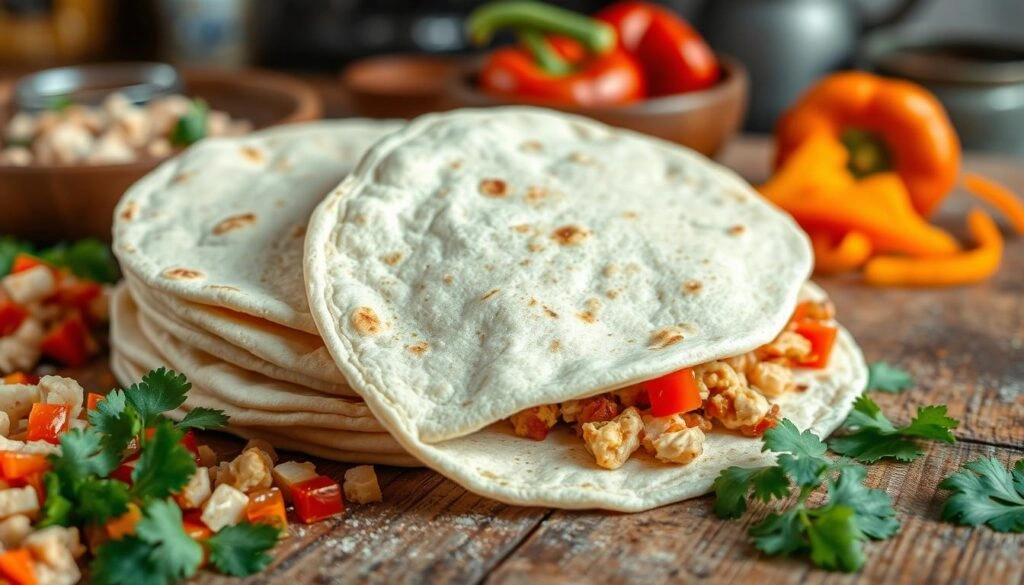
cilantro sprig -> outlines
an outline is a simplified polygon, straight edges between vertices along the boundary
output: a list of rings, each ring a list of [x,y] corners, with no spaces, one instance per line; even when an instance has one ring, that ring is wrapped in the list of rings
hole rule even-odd
[[[9,236],[0,238],[0,277],[6,276],[10,271],[16,256],[20,253],[32,254],[52,265],[61,268],[66,268],[77,277],[101,283],[115,283],[120,277],[120,273],[108,246],[98,240],[89,238],[80,240],[70,244],[61,243],[51,247],[38,249],[30,243]]]
[[[170,135],[170,142],[176,146],[188,146],[200,140],[206,136],[206,128],[209,108],[205,101],[201,99],[192,100],[187,111],[178,120]]]
[[[891,537],[900,529],[891,499],[884,491],[864,486],[866,472],[863,467],[847,460],[834,460],[826,455],[827,445],[810,431],[802,432],[788,419],[765,432],[763,450],[778,453],[776,465],[751,468],[729,467],[715,479],[715,512],[721,518],[737,518],[745,512],[750,501],[777,502],[777,506],[762,520],[751,527],[749,533],[756,548],[768,555],[808,554],[815,565],[828,570],[857,571],[864,563],[863,543],[870,539],[879,540]],[[823,486],[828,490],[824,503],[815,507],[809,503],[810,497]],[[795,488],[796,500],[791,500]]]
[[[873,463],[886,457],[903,462],[913,461],[925,453],[918,440],[922,439],[951,443],[956,441],[951,431],[959,426],[959,422],[947,415],[947,407],[943,405],[919,407],[916,415],[908,425],[898,427],[882,414],[878,405],[866,395],[862,395],[855,401],[853,411],[841,427],[846,433],[830,439],[828,445],[836,453],[851,457],[863,463]]]
[[[974,526],[984,524],[999,532],[1024,533],[1024,459],[1018,460],[1009,471],[996,458],[984,457],[964,464],[962,468],[939,483],[940,488],[952,492],[943,509],[942,516],[944,520]]]
[[[891,365],[883,361],[878,361],[869,365],[868,389],[889,393],[899,393],[912,387],[914,383],[912,376],[907,372]]]

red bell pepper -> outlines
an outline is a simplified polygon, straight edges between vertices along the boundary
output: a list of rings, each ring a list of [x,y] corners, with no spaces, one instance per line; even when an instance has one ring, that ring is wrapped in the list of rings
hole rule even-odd
[[[212,530],[205,525],[201,518],[202,510],[198,509],[183,512],[183,527],[186,533],[195,540],[204,540],[208,538],[213,534]]]
[[[66,366],[77,367],[87,364],[89,357],[90,335],[81,315],[76,312],[52,328],[43,340],[41,346],[41,350],[44,355]]]
[[[50,469],[50,463],[46,455],[7,451],[2,451],[0,454],[0,479],[7,482],[17,481],[25,479],[34,473],[46,471]]]
[[[651,414],[656,417],[670,416],[699,409],[702,405],[699,388],[693,370],[686,368],[646,382],[641,385],[647,390],[651,405]]]
[[[95,325],[93,316],[94,312],[92,308],[93,302],[102,295],[102,288],[99,284],[92,282],[74,282],[72,283],[62,284],[57,294],[57,301],[60,305],[77,310],[90,324]]]
[[[627,1],[614,4],[599,12],[595,17],[612,25],[617,30],[620,47],[635,57],[645,76],[648,94],[653,97],[675,94],[703,89],[713,85],[718,81],[720,74],[719,64],[713,52],[704,40],[687,22],[667,8],[652,3]]]
[[[26,440],[33,441],[44,441],[54,444],[58,444],[61,433],[66,432],[69,428],[71,416],[71,407],[67,404],[53,404],[35,403],[30,412]]]
[[[40,382],[40,377],[36,375],[31,375],[21,372],[17,372],[3,377],[2,381],[5,384],[22,384],[35,385]]]
[[[607,106],[629,103],[643,98],[646,94],[642,72],[633,57],[616,46],[615,31],[607,24],[561,8],[536,2],[510,1],[488,4],[478,9],[470,16],[468,27],[473,43],[480,45],[489,42],[497,30],[511,28],[519,32],[520,46],[498,49],[490,54],[479,75],[479,86],[488,93],[555,105]]]
[[[34,562],[29,550],[22,548],[18,548],[0,553],[0,578],[8,582],[12,585],[36,585],[37,583],[33,567]]]
[[[21,326],[29,314],[27,310],[19,305],[8,299],[0,298],[0,337],[4,337],[15,333]]]
[[[318,477],[293,485],[291,494],[295,510],[301,521],[308,524],[343,513],[344,509],[341,487],[337,482],[325,476]]]
[[[796,323],[794,331],[809,340],[812,346],[810,358],[799,363],[801,367],[818,369],[827,368],[837,334],[836,327],[824,325],[812,320],[803,320]]]

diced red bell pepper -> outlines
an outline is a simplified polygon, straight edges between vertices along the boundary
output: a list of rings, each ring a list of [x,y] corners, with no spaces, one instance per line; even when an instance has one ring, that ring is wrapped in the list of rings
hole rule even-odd
[[[246,511],[248,521],[254,523],[266,523],[283,530],[288,525],[284,501],[282,493],[278,488],[270,488],[251,493]]]
[[[76,312],[52,328],[43,340],[41,346],[42,354],[66,366],[77,367],[83,366],[88,362],[90,338],[89,332],[81,315]]]
[[[828,366],[837,333],[836,327],[824,325],[814,321],[804,320],[796,323],[794,331],[807,339],[811,342],[811,356],[806,360],[799,362],[800,367],[820,369]]]
[[[201,518],[202,510],[197,508],[196,510],[185,511],[183,514],[183,528],[188,535],[195,540],[204,540],[210,537],[213,533],[211,529],[205,525]]]
[[[31,375],[19,372],[7,375],[3,379],[3,384],[22,384],[35,385],[40,382],[40,377],[36,375]]]
[[[71,407],[67,404],[49,404],[37,403],[32,406],[29,416],[27,435],[27,441],[44,441],[54,444],[58,444],[61,433],[66,432],[69,428],[71,416]]]
[[[198,441],[192,429],[187,429],[179,443],[182,445],[193,454],[194,459],[198,462],[199,460]],[[147,439],[151,439],[155,432],[155,428],[147,428],[145,431],[145,435]],[[133,447],[137,449],[137,445],[130,444],[128,448],[130,451]]]
[[[344,506],[341,487],[337,482],[325,476],[317,477],[292,486],[292,498],[295,510],[300,520],[305,523],[309,524],[344,513]]]
[[[87,410],[89,411],[96,410],[100,401],[104,399],[106,395],[90,392],[87,395]]]
[[[698,385],[692,369],[686,368],[646,382],[642,386],[647,390],[651,405],[651,414],[656,417],[670,416],[670,415],[688,412],[701,408],[702,402]]]
[[[19,329],[29,314],[27,310],[14,302],[7,299],[0,299],[0,337],[11,335]]]
[[[88,323],[93,324],[93,316],[92,303],[102,295],[102,288],[99,284],[92,282],[83,282],[79,281],[68,284],[63,284],[58,291],[57,296],[57,302],[62,306],[71,308],[77,310],[84,318]]]
[[[0,577],[5,579],[13,585],[36,585],[37,583],[33,567],[33,559],[29,551],[23,548],[0,552]]]
[[[128,457],[131,460],[125,460],[110,474],[110,478],[120,481],[129,485],[129,486],[133,485],[132,474],[137,464],[138,455]]]
[[[50,469],[50,463],[45,455],[8,451],[2,451],[0,454],[0,478],[7,482],[23,480],[34,473],[46,471]]]

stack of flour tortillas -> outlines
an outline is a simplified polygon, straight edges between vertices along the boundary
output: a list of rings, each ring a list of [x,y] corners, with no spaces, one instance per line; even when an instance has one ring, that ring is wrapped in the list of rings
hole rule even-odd
[[[702,456],[689,465],[666,465],[639,454],[614,471],[599,468],[572,431],[556,430],[543,442],[517,437],[504,419],[527,408],[593,396],[705,362],[743,353],[769,342],[783,329],[800,296],[824,296],[806,281],[812,264],[809,243],[797,226],[733,174],[689,150],[578,118],[527,107],[430,115],[404,125],[363,121],[323,123],[198,144],[132,187],[115,212],[115,249],[128,281],[117,296],[113,313],[113,366],[122,383],[131,383],[150,369],[166,365],[187,375],[195,387],[188,406],[222,407],[239,435],[263,437],[283,447],[348,461],[412,464],[417,460],[478,493],[516,504],[641,510],[705,493],[724,466],[764,464],[760,441],[728,432],[711,432]],[[863,358],[850,336],[842,329],[828,369],[797,371],[801,392],[777,398],[783,418],[827,435],[842,421],[867,380]]]

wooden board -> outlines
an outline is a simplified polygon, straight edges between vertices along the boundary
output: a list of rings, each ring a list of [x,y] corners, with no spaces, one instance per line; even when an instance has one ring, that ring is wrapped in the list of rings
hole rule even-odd
[[[751,520],[721,521],[714,517],[708,497],[631,515],[602,512],[572,512],[507,506],[473,495],[430,471],[379,468],[385,502],[373,506],[351,506],[344,518],[309,526],[293,526],[293,537],[280,545],[275,563],[268,572],[242,582],[272,585],[309,585],[331,583],[479,583],[538,585],[550,583],[843,583],[1024,583],[1024,537],[953,526],[938,520],[945,495],[936,488],[938,481],[969,459],[991,455],[1007,462],[1024,456],[1024,238],[1009,240],[1002,270],[994,281],[975,287],[921,291],[867,288],[848,279],[819,279],[836,302],[840,319],[862,344],[869,360],[883,359],[911,370],[918,382],[917,388],[902,395],[874,395],[892,419],[905,423],[919,404],[945,403],[962,422],[958,445],[932,445],[926,456],[909,465],[883,463],[870,468],[870,483],[893,495],[903,528],[895,539],[867,546],[868,564],[859,575],[842,575],[815,570],[807,561],[769,559],[755,553],[744,536]],[[753,182],[765,177],[770,151],[767,141],[739,140],[723,159]],[[969,158],[967,165],[1024,192],[1024,172],[1008,160]],[[959,193],[944,207],[937,221],[962,236],[963,216],[971,200]],[[110,387],[114,381],[102,363],[83,370],[67,372],[94,388]],[[237,451],[242,443],[222,436],[207,437],[224,456]],[[193,580],[198,585],[239,582],[206,573]],[[347,466],[318,461],[327,474],[340,478]]]

